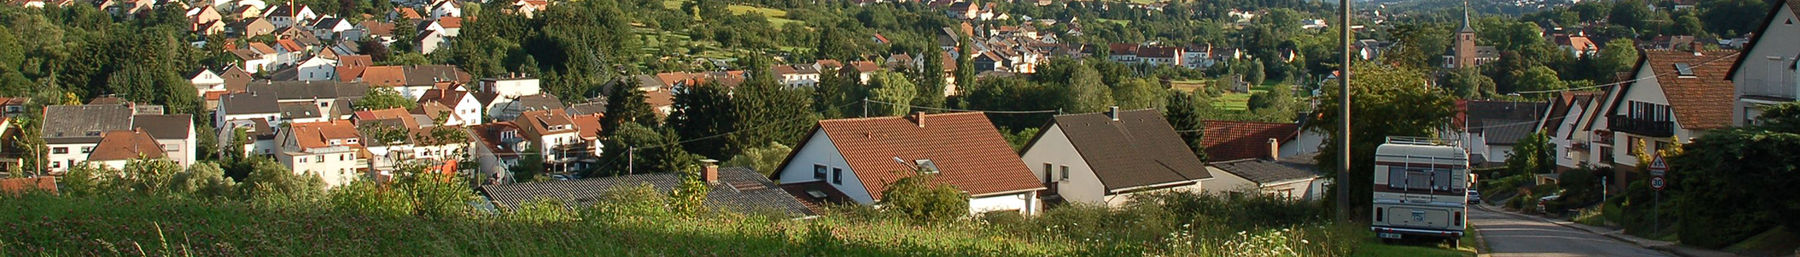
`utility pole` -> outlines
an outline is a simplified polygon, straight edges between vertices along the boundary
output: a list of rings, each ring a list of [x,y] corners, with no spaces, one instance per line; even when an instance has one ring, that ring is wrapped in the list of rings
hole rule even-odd
[[[634,173],[634,162],[635,160],[634,156],[635,150],[635,146],[631,147],[628,147],[628,152],[627,156],[628,162],[628,175]]]
[[[862,101],[862,116],[859,117],[868,117],[869,108],[868,103],[869,105],[869,100],[866,96]]]
[[[1339,99],[1340,104],[1339,117],[1339,152],[1338,175],[1336,179],[1338,198],[1338,211],[1340,219],[1350,221],[1349,195],[1351,160],[1350,146],[1351,126],[1350,96],[1351,60],[1350,45],[1352,41],[1351,14],[1351,0],[1340,0],[1340,16],[1341,20],[1340,35],[1342,41],[1340,45],[1341,54],[1341,64],[1339,78]]]

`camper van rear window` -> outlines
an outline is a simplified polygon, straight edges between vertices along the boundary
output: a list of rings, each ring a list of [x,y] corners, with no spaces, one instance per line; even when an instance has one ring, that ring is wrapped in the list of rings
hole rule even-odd
[[[1390,167],[1388,177],[1388,186],[1395,189],[1445,191],[1453,189],[1452,177],[1453,175],[1451,169],[1419,167]]]

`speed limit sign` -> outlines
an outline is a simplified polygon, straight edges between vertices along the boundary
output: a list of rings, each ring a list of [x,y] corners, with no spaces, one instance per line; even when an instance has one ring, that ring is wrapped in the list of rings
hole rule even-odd
[[[1650,180],[1650,184],[1653,189],[1659,191],[1663,190],[1665,188],[1666,184],[1665,180],[1663,176],[1653,176]]]

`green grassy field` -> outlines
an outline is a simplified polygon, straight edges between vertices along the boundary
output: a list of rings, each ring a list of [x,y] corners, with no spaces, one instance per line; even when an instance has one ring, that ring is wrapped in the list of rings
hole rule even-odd
[[[1248,102],[1252,94],[1259,92],[1266,92],[1266,90],[1252,90],[1248,93],[1226,93],[1220,96],[1213,101],[1214,106],[1223,110],[1240,111],[1248,111]]]
[[[787,12],[783,10],[771,8],[758,7],[736,4],[727,5],[727,10],[735,14],[755,13],[765,16],[777,29],[784,28],[790,24],[801,23],[797,20],[787,19]],[[670,9],[679,9],[682,5],[684,1],[680,0],[664,0],[662,3],[663,7]]]

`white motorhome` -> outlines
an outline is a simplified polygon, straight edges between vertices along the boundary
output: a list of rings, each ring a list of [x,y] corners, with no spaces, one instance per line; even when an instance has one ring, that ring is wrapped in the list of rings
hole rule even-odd
[[[1465,230],[1467,189],[1469,184],[1468,153],[1453,143],[1426,138],[1404,137],[1389,137],[1386,142],[1377,148],[1375,159],[1371,229],[1385,240],[1407,237],[1439,238],[1452,241],[1453,246]]]

